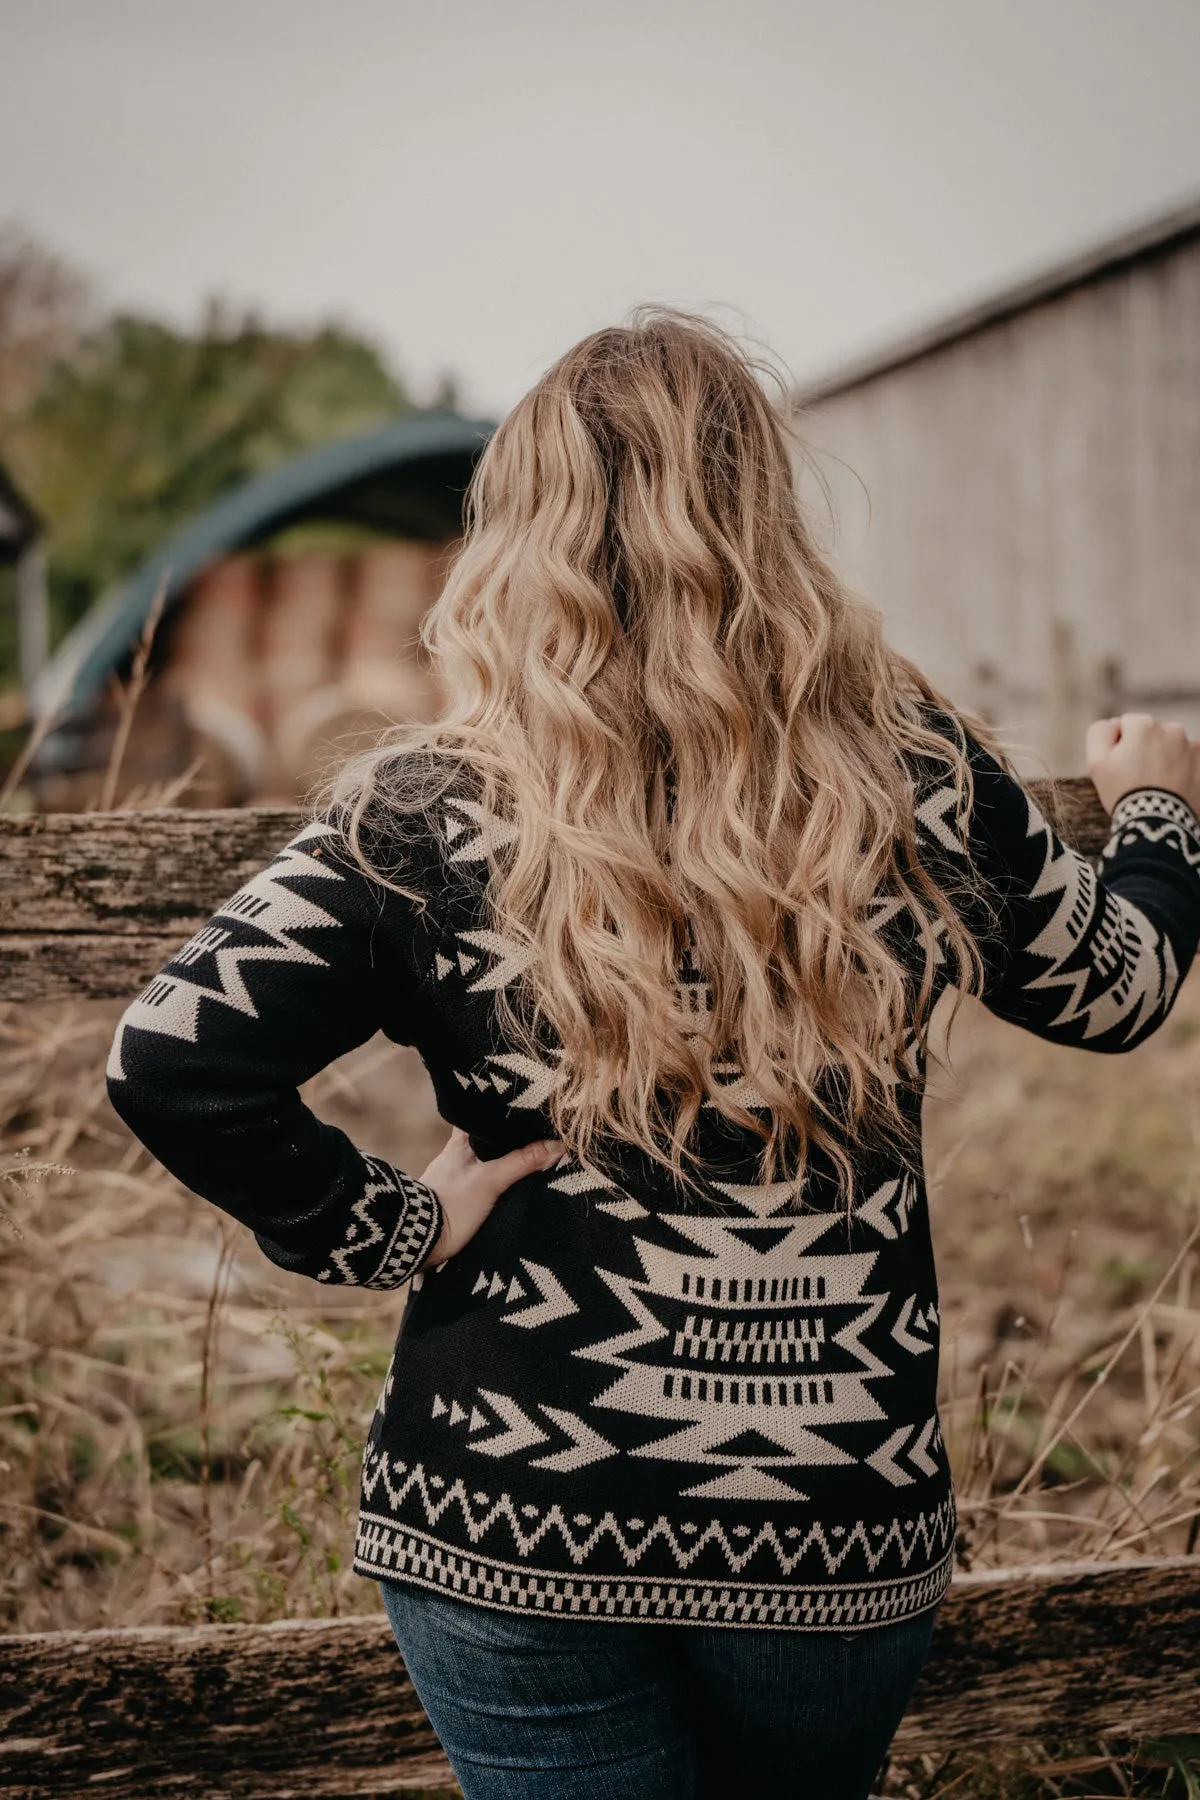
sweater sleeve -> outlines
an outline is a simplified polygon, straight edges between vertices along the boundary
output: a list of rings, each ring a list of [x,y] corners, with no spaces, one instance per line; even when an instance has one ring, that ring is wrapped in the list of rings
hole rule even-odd
[[[1141,788],[1124,795],[1113,810],[1109,837],[1097,866],[1064,845],[1024,787],[976,742],[967,737],[975,793],[966,827],[954,817],[954,791],[946,785],[934,791],[918,809],[919,832],[955,869],[962,882],[959,911],[980,945],[986,970],[981,999],[995,1014],[1043,1038],[1106,1053],[1130,1050],[1154,1032],[1168,1015],[1200,941],[1200,819],[1184,799],[1163,789]]]
[[[443,1229],[441,1209],[433,1189],[376,1157],[361,1153],[341,1130],[319,1121],[297,1093],[299,1085],[375,1033],[382,1021],[385,992],[389,1036],[401,1042],[393,1021],[419,1017],[419,907],[363,874],[327,819],[304,828],[265,869],[238,890],[170,960],[126,1010],[117,1027],[107,1066],[108,1091],[115,1110],[153,1154],[189,1188],[248,1226],[271,1261],[324,1282],[394,1289],[423,1264]]]

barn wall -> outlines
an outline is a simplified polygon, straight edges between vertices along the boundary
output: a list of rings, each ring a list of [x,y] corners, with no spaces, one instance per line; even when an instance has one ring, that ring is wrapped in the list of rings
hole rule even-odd
[[[882,608],[889,637],[961,702],[979,707],[1025,748],[1021,763],[1032,773],[1041,757],[1058,774],[1082,771],[1082,729],[1096,713],[1137,706],[1200,729],[1200,239],[1144,258],[824,399],[802,412],[798,423],[832,489],[839,524],[834,559],[855,586]]]

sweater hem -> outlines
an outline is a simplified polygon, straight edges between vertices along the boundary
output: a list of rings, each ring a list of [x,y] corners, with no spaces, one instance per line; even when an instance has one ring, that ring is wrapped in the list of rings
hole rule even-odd
[[[368,1579],[396,1581],[438,1591],[490,1609],[621,1623],[642,1621],[751,1629],[851,1631],[889,1624],[917,1616],[940,1603],[953,1573],[953,1547],[937,1564],[913,1575],[876,1581],[775,1584],[598,1576],[524,1568],[462,1552],[413,1528],[385,1522],[377,1518],[360,1520],[352,1567]]]

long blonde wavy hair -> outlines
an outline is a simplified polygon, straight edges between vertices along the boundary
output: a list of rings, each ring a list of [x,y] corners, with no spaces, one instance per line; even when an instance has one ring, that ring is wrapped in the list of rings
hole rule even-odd
[[[602,1143],[622,1140],[664,1167],[683,1188],[720,1198],[682,1165],[702,1104],[763,1139],[759,1180],[796,1180],[819,1148],[852,1206],[855,1141],[877,1138],[912,1148],[912,1119],[900,1096],[915,1037],[924,1046],[937,957],[949,954],[965,991],[980,984],[980,954],[946,893],[916,859],[911,752],[943,763],[964,817],[972,787],[964,748],[930,725],[926,708],[949,703],[883,639],[879,614],[847,590],[818,551],[798,499],[786,408],[773,406],[763,379],[784,380],[710,321],[673,311],[639,308],[627,327],[596,331],[562,356],[511,411],[483,450],[467,499],[465,534],[440,596],[423,617],[419,640],[441,676],[448,703],[434,722],[399,724],[325,788],[359,864],[405,895],[385,845],[402,843],[404,816],[431,808],[464,771],[484,812],[519,823],[481,888],[493,930],[523,950],[512,990],[494,993],[506,1040],[545,1065],[545,1028],[561,1051],[546,1105],[555,1131],[585,1163],[603,1164]],[[919,983],[871,920],[881,891],[907,902],[926,951]],[[708,1015],[691,1010],[678,971],[689,948],[710,986]]]

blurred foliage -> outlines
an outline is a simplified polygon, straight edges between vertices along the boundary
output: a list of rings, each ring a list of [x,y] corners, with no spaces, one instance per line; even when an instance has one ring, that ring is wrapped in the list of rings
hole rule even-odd
[[[13,564],[0,561],[0,691],[7,684],[10,672],[16,670],[18,653],[17,636],[17,587],[16,570]],[[3,716],[0,708],[0,757],[4,756],[2,739],[11,731],[12,722]]]
[[[95,298],[85,276],[39,242],[20,225],[12,222],[0,224],[0,420],[22,414],[34,400],[52,364],[73,354],[89,327],[96,322]]]
[[[371,429],[414,407],[412,397],[373,344],[339,325],[325,324],[307,332],[279,329],[213,300],[190,332],[129,311],[98,319],[87,317],[87,284],[27,236],[0,227],[0,459],[47,521],[54,640],[82,615],[108,585],[129,570],[172,529],[230,488],[317,443]],[[0,687],[12,676],[13,648],[6,637],[0,648]]]

